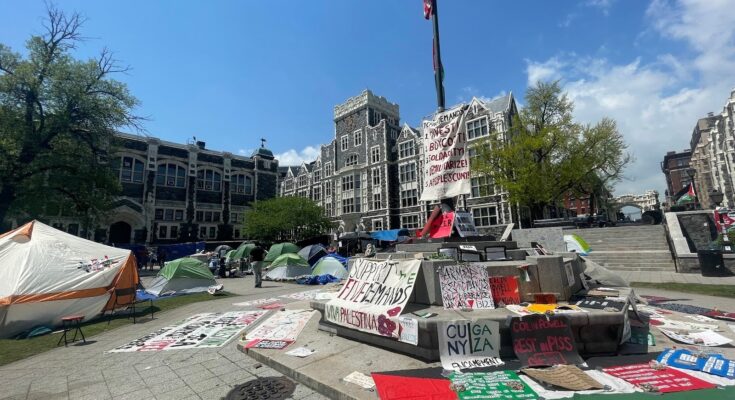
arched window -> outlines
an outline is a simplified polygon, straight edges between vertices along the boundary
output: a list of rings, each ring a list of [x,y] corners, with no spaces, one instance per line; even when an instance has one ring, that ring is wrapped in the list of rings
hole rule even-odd
[[[221,175],[219,172],[209,169],[201,170],[197,173],[197,189],[212,191],[221,191]]]
[[[141,161],[132,157],[123,156],[120,161],[119,176],[120,181],[122,182],[143,183],[144,167],[144,163]]]
[[[248,194],[248,195],[252,194],[253,186],[253,181],[252,177],[245,175],[233,175],[231,179],[232,185],[232,193]]]
[[[176,164],[169,163],[167,164],[162,164],[158,166],[156,180],[156,184],[160,186],[164,186],[184,188],[186,185],[186,169]]]

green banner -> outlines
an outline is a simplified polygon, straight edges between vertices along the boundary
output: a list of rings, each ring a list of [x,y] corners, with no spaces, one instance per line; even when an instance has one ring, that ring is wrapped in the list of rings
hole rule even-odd
[[[458,394],[460,400],[488,399],[517,400],[515,399],[534,400],[539,399],[538,395],[520,379],[516,373],[512,371],[498,371],[494,372],[483,372],[467,373],[455,372],[450,375],[450,379],[455,390]]]

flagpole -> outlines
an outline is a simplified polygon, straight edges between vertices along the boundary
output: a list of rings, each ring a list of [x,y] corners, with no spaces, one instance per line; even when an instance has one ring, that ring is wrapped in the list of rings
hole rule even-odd
[[[431,0],[433,27],[433,31],[435,58],[435,85],[436,85],[438,112],[443,112],[445,108],[445,97],[443,83],[443,66],[441,60],[440,46],[439,27],[438,15],[437,0]]]

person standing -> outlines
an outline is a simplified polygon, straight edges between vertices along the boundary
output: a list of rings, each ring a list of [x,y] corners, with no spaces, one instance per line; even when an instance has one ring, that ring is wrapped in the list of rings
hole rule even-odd
[[[265,254],[265,250],[257,243],[254,248],[250,252],[249,258],[250,260],[255,279],[255,287],[260,289],[262,282],[262,266]]]

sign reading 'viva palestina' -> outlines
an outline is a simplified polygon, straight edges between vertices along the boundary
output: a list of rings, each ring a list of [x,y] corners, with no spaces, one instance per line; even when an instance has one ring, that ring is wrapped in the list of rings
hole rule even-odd
[[[400,325],[398,319],[412,292],[418,270],[422,260],[385,261],[379,262],[366,259],[357,259],[351,268],[347,279],[336,296],[325,305],[325,314],[327,321],[375,334],[399,338],[400,334]]]
[[[420,201],[433,201],[470,193],[471,189],[469,157],[467,152],[465,126],[466,106],[459,106],[445,112],[436,114],[433,119],[423,121],[422,125],[425,160],[423,189]]]

